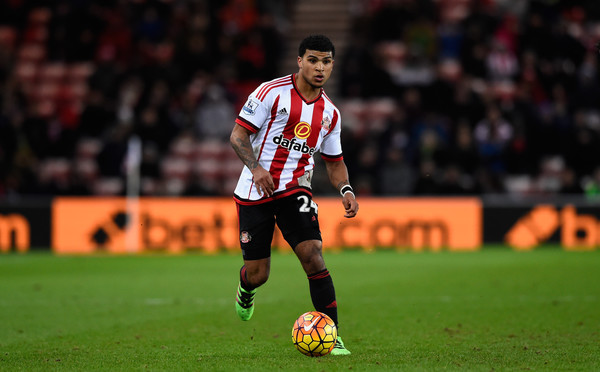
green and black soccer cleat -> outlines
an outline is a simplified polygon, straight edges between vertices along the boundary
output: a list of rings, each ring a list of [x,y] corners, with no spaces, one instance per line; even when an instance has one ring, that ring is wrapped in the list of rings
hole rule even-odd
[[[336,343],[330,353],[331,355],[336,356],[346,355],[350,355],[351,353],[345,346],[340,336],[338,336],[337,339]]]
[[[254,298],[256,291],[256,289],[248,292],[241,287],[241,284],[238,284],[236,299],[236,305],[235,303],[237,313],[241,320],[246,321],[252,317],[254,309]]]

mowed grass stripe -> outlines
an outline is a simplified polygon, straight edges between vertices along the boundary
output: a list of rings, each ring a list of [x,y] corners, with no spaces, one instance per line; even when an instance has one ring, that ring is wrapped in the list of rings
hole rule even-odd
[[[514,252],[500,246],[475,253],[401,253],[393,251],[326,253],[326,261],[335,281],[340,309],[340,332],[353,355],[346,358],[306,358],[294,349],[290,339],[292,323],[299,314],[312,309],[305,276],[293,254],[275,254],[272,261],[271,280],[257,294],[255,315],[250,322],[241,322],[235,314],[233,303],[241,257],[237,255],[133,256],[60,257],[38,254],[0,256],[0,370],[237,370],[423,370],[600,370],[600,288],[600,254],[596,252],[567,252],[557,249],[542,249],[531,252]]]

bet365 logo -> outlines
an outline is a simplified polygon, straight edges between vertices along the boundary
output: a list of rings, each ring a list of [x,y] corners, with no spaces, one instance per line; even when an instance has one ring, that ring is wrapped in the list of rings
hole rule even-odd
[[[553,206],[547,205],[540,205],[531,210],[528,214],[520,218],[512,227],[505,236],[505,240],[507,244],[518,250],[530,250],[543,243],[552,236],[557,229],[561,228],[560,238],[562,246],[568,250],[592,250],[600,245],[600,222],[594,215],[578,214],[576,208],[572,205],[567,205],[560,210]]]
[[[106,245],[110,243],[111,239],[115,237],[116,235],[124,232],[129,224],[130,219],[126,212],[122,211],[119,211],[111,215],[109,219],[100,225],[95,227],[94,228],[90,237],[92,242],[96,247],[98,249],[104,249]]]

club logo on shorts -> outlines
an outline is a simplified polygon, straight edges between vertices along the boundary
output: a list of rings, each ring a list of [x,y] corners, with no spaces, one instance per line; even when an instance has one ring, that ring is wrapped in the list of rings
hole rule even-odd
[[[325,117],[322,121],[321,126],[323,129],[328,130],[330,129],[331,125],[331,119],[330,121],[329,117]]]
[[[305,139],[309,137],[311,133],[312,128],[311,127],[307,122],[299,122],[296,126],[294,130],[294,133],[297,138],[301,139]]]
[[[248,100],[244,106],[243,107],[243,112],[249,115],[253,115],[255,114],[258,103],[253,101],[252,99],[248,99]]]
[[[241,243],[246,243],[250,242],[252,238],[250,234],[246,231],[242,231],[240,235],[240,239]]]

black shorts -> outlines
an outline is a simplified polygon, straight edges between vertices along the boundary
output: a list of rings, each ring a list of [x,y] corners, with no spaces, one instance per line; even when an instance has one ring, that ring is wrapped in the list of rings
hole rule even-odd
[[[275,224],[276,223],[286,241],[293,249],[300,243],[307,240],[322,240],[318,220],[317,204],[312,201],[311,195],[305,193],[297,193],[285,197],[261,204],[251,205],[244,205],[238,204],[239,236],[243,259],[248,260],[255,260],[270,257]]]

